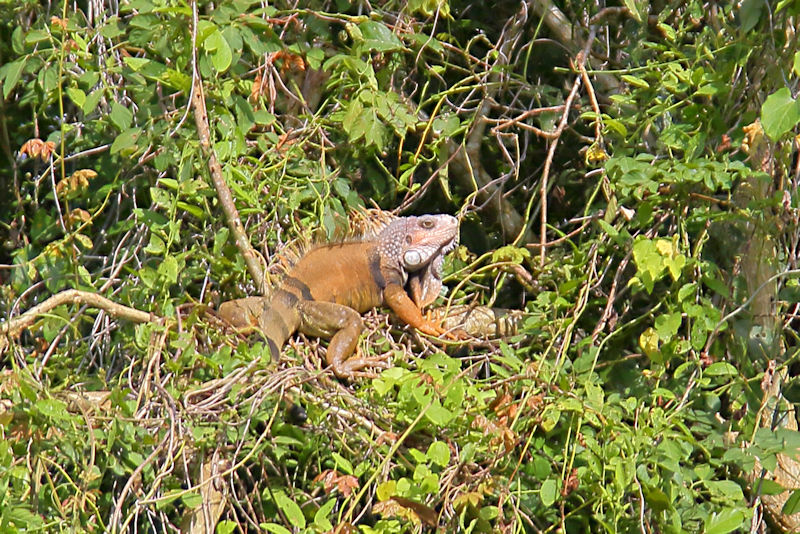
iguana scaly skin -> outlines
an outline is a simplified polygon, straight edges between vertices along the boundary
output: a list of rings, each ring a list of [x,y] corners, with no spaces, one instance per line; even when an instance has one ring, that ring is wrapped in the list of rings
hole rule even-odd
[[[330,339],[326,360],[338,377],[351,378],[367,366],[387,366],[383,359],[368,357],[351,358],[363,329],[362,312],[386,304],[405,323],[428,335],[443,335],[444,330],[423,316],[421,309],[437,297],[442,287],[441,272],[444,255],[457,246],[458,220],[448,215],[424,215],[426,216],[397,218],[376,236],[359,241],[318,246],[309,251],[289,271],[260,314],[257,324],[265,337],[273,357],[278,359],[280,348],[295,331]],[[236,326],[248,326],[247,307],[257,301],[252,298],[222,303],[218,313]]]

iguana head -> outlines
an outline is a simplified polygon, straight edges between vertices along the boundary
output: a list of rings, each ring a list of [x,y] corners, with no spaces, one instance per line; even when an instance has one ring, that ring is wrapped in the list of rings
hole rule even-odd
[[[389,265],[401,271],[404,282],[411,298],[420,309],[434,301],[441,290],[442,284],[441,280],[444,255],[454,249],[458,242],[458,220],[450,215],[424,215],[399,218],[390,223],[378,236],[379,245],[378,249],[383,265]]]

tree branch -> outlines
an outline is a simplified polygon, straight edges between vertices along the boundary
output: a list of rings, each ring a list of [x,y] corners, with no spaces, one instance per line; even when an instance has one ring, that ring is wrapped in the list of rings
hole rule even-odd
[[[235,244],[242,255],[248,270],[257,287],[262,293],[266,290],[263,269],[256,253],[251,244],[242,224],[231,193],[223,177],[221,166],[211,145],[208,119],[201,78],[197,67],[196,54],[197,10],[196,2],[192,2],[193,14],[193,80],[191,100],[201,149],[208,162],[208,166],[212,181],[225,216],[227,224],[233,235]]]

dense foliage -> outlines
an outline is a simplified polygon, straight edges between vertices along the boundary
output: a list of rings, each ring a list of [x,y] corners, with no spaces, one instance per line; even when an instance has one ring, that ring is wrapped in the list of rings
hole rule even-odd
[[[772,471],[800,447],[791,401],[797,398],[798,247],[800,243],[798,50],[799,1],[624,1],[619,7],[586,1],[468,2],[454,1],[265,3],[249,1],[186,3],[172,0],[128,0],[103,3],[0,2],[1,180],[0,304],[5,327],[0,345],[0,528],[4,531],[270,532],[551,531],[728,532],[783,524],[800,508],[799,485],[773,480]],[[264,256],[268,279],[282,267],[281,250],[294,239],[339,239],[353,213],[371,206],[403,214],[448,212],[461,218],[461,245],[446,264],[450,301],[525,310],[518,332],[498,342],[438,343],[371,313],[359,350],[393,357],[393,368],[347,384],[322,371],[324,343],[298,336],[275,364],[256,335],[246,340],[223,328],[206,309],[224,300],[258,292],[213,182],[212,159],[218,161],[251,244]],[[59,293],[71,298],[38,314],[23,332],[8,332],[10,320]],[[206,104],[211,145],[205,147],[193,97]],[[104,305],[72,298],[69,289],[108,298]]]

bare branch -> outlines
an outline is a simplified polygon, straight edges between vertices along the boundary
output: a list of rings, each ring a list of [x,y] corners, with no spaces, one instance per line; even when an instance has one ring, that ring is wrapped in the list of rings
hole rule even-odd
[[[233,235],[235,244],[241,253],[249,272],[260,291],[264,292],[266,288],[262,266],[255,251],[252,247],[242,224],[231,193],[223,177],[221,166],[211,145],[208,119],[201,77],[196,65],[196,44],[194,40],[196,38],[197,10],[196,2],[192,2],[193,13],[193,76],[192,105],[201,148],[208,161],[208,166],[212,181],[225,216],[227,224]]]

